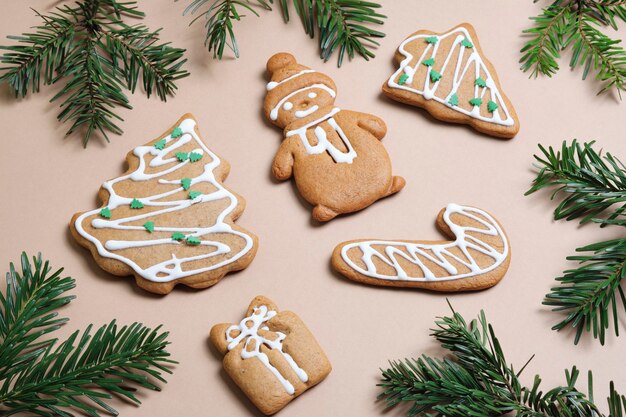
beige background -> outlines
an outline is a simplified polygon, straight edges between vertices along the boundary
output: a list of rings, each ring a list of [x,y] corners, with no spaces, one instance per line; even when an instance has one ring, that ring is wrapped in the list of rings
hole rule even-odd
[[[445,295],[417,291],[384,289],[356,284],[332,273],[328,260],[333,247],[342,240],[364,237],[423,239],[439,239],[433,223],[438,210],[451,201],[487,209],[501,221],[512,242],[513,256],[510,271],[498,287],[479,293],[447,296],[456,309],[471,319],[483,307],[494,325],[510,361],[520,366],[534,353],[538,354],[523,379],[530,383],[535,372],[542,372],[546,386],[562,382],[565,367],[594,368],[598,399],[605,398],[611,378],[626,392],[624,338],[611,337],[604,348],[588,337],[576,348],[569,333],[557,334],[549,329],[559,317],[541,305],[542,298],[567,264],[565,257],[584,244],[624,235],[618,228],[578,227],[575,222],[553,222],[548,194],[523,197],[533,178],[531,163],[536,144],[559,145],[564,139],[598,140],[598,145],[626,159],[623,124],[626,107],[610,95],[596,97],[598,83],[580,80],[581,72],[565,68],[553,79],[530,80],[518,68],[521,30],[529,24],[527,17],[538,12],[540,4],[517,0],[384,1],[386,36],[371,63],[358,58],[338,69],[334,58],[324,65],[318,58],[317,44],[305,36],[296,18],[285,26],[278,11],[247,17],[235,28],[243,57],[214,62],[203,48],[203,23],[187,28],[189,18],[180,17],[187,1],[141,0],[150,28],[164,27],[162,38],[188,50],[190,77],[180,82],[178,95],[166,104],[139,94],[130,97],[135,110],[123,112],[125,134],[106,145],[95,140],[84,151],[78,137],[62,138],[68,126],[56,122],[57,106],[47,102],[59,87],[45,87],[41,93],[16,103],[4,85],[0,91],[0,122],[4,146],[0,155],[2,200],[0,252],[3,271],[22,251],[39,252],[77,279],[76,300],[61,312],[71,318],[63,333],[116,318],[123,324],[138,320],[152,326],[162,323],[171,332],[172,356],[180,362],[161,393],[141,393],[142,407],[115,403],[122,415],[145,416],[256,415],[256,411],[222,373],[221,360],[208,345],[208,329],[216,322],[240,320],[252,296],[263,294],[275,300],[281,308],[295,310],[312,329],[335,367],[328,380],[288,406],[280,416],[381,416],[381,404],[375,402],[380,368],[390,359],[440,351],[428,335],[435,316],[449,313]],[[247,199],[247,208],[239,223],[260,236],[260,248],[254,263],[244,272],[228,276],[217,286],[200,292],[178,288],[165,298],[139,291],[132,279],[112,277],[98,268],[89,254],[72,241],[66,224],[74,212],[93,208],[99,184],[122,173],[126,151],[159,135],[185,112],[194,112],[207,145],[233,165],[227,185]],[[310,208],[302,204],[289,183],[276,184],[270,177],[270,164],[281,139],[280,131],[265,124],[261,112],[267,58],[277,51],[292,51],[301,62],[332,75],[339,89],[337,103],[344,108],[373,113],[385,119],[390,129],[384,142],[393,161],[394,173],[405,177],[408,185],[402,192],[359,213],[320,226],[310,223]],[[394,71],[391,61],[394,49],[407,35],[420,28],[444,31],[464,21],[474,23],[484,50],[498,70],[504,89],[517,108],[523,129],[511,142],[480,136],[467,128],[438,123],[419,110],[382,98],[379,85]],[[28,5],[44,13],[57,2],[50,0],[32,0],[28,2],[1,2],[0,37],[21,32],[38,22]],[[402,415],[401,408],[388,415]],[[561,64],[567,68],[568,53]]]

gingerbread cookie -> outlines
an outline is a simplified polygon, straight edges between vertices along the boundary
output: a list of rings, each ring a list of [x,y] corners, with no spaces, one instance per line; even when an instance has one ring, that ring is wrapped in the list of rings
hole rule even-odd
[[[220,353],[224,355],[223,365],[227,373],[249,398],[264,414],[269,415],[276,413],[297,397],[326,378],[332,369],[329,361],[314,337],[299,317],[291,311],[279,311],[276,305],[266,297],[257,296],[251,302],[245,317],[239,324],[220,324],[213,326],[210,332],[210,340]]]
[[[503,91],[494,66],[485,58],[474,29],[469,23],[464,23],[447,32],[439,33],[423,30],[416,32],[403,41],[396,52],[394,60],[399,67],[382,87],[383,92],[392,99],[408,104],[424,108],[434,117],[443,121],[466,124],[483,133],[500,138],[512,138],[518,133],[520,126],[518,117],[512,104]]]
[[[330,77],[300,64],[289,53],[279,53],[269,59],[266,67],[271,79],[267,86],[267,92],[264,103],[265,115],[270,122],[284,130],[284,139],[274,159],[272,170],[274,177],[280,180],[287,180],[293,176],[300,194],[314,207],[312,214],[316,221],[328,221],[340,214],[355,212],[367,207],[382,198],[398,192],[406,184],[402,177],[392,176],[391,162],[385,148],[380,142],[387,132],[385,123],[379,118],[369,114],[340,109],[334,105],[336,94],[336,86]]]
[[[169,293],[176,284],[182,284],[195,288],[205,288],[216,284],[226,273],[246,268],[254,258],[257,248],[257,237],[233,223],[244,210],[245,201],[222,184],[229,172],[229,164],[208,149],[199,136],[195,119],[188,113],[159,138],[136,148],[127,155],[128,170],[123,176],[104,182],[98,195],[104,206],[87,212],[75,214],[70,224],[72,235],[81,245],[89,249],[100,267],[115,275],[134,275],[139,286],[151,292],[162,294]]]
[[[338,272],[355,281],[382,286],[422,288],[437,291],[463,291],[480,290],[494,286],[503,278],[509,266],[511,253],[508,239],[499,223],[491,215],[480,209],[454,204],[450,204],[439,212],[436,224],[443,234],[450,238],[450,241],[410,241],[356,240],[342,243],[335,248],[332,257],[332,265]]]

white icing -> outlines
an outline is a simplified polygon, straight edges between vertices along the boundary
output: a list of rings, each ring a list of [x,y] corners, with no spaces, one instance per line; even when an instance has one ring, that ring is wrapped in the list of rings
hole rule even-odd
[[[278,380],[288,394],[293,395],[295,392],[293,385],[282,375],[278,369],[271,364],[267,354],[261,351],[261,347],[264,345],[272,350],[278,350],[294,372],[302,382],[308,382],[308,375],[295,361],[288,353],[283,351],[283,341],[287,337],[284,333],[276,331],[271,332],[265,324],[277,314],[276,311],[270,310],[264,305],[255,308],[252,314],[241,321],[239,325],[232,325],[226,331],[227,348],[229,351],[233,349],[245,340],[241,355],[242,359],[258,358],[263,364]],[[276,338],[272,340],[260,334],[259,331],[275,334]],[[233,332],[238,333],[235,337],[231,335]]]
[[[284,103],[283,108],[288,111],[292,109],[293,108],[293,104],[290,102],[288,101]]]
[[[290,93],[286,96],[281,99],[275,107],[271,110],[270,115],[271,120],[277,120],[278,116],[278,112],[281,106],[292,97],[300,93],[300,92],[312,89],[322,89],[326,91],[334,98],[336,97],[336,92],[324,84],[312,84],[314,85],[306,86]]]
[[[352,163],[357,154],[349,140],[341,128],[336,122],[333,116],[341,110],[335,107],[328,114],[297,129],[285,132],[286,137],[290,137],[295,135],[299,136],[308,154],[320,154],[327,151],[336,163]],[[318,125],[325,121],[337,132],[348,152],[344,152],[335,147],[328,139],[326,133],[322,127]],[[313,146],[310,144],[306,134],[309,128],[315,127],[314,134],[317,140],[317,144]]]
[[[495,269],[505,261],[509,251],[508,242],[502,230],[495,219],[485,212],[475,208],[449,204],[446,208],[443,218],[456,238],[454,241],[440,244],[426,244],[392,241],[380,241],[376,240],[351,243],[342,248],[341,255],[344,261],[357,272],[370,277],[389,280],[413,281],[418,282],[455,280],[487,273]],[[465,216],[479,223],[482,227],[472,227],[456,225],[451,219],[452,214]],[[419,267],[423,276],[410,276],[402,267],[399,262],[399,257]],[[348,250],[358,248],[362,253],[361,260],[365,265],[365,270],[348,257]],[[493,259],[493,263],[487,266],[480,267],[472,255],[470,250]],[[378,271],[374,262],[376,258],[395,270],[396,275],[384,274]],[[499,237],[503,249],[498,249],[480,239],[480,235]],[[424,260],[432,262],[445,270],[447,274],[436,273],[425,265]],[[470,272],[460,273],[451,261],[455,262],[468,268]],[[463,256],[456,255],[452,249],[458,249]],[[383,246],[383,249],[375,249],[374,246]]]
[[[191,161],[180,162],[175,156],[175,150],[194,140],[199,147],[192,152],[204,154],[202,161],[209,160],[204,166],[203,174],[191,179],[191,185],[206,182],[216,189],[209,194],[203,194],[193,199],[188,198],[188,194],[181,186],[160,194],[139,198],[145,207],[159,207],[158,210],[147,212],[137,211],[138,214],[113,220],[98,218],[93,219],[91,225],[98,229],[106,228],[120,230],[141,230],[146,232],[147,239],[128,240],[109,240],[103,244],[83,228],[82,224],[85,219],[100,212],[100,208],[82,214],[75,222],[75,228],[80,235],[94,244],[100,256],[117,260],[129,266],[140,276],[154,282],[166,282],[217,269],[236,261],[249,252],[253,245],[253,239],[248,235],[234,229],[224,221],[236,208],[238,204],[237,198],[215,179],[214,171],[221,163],[220,159],[206,147],[195,132],[196,121],[187,118],[179,126],[183,134],[175,139],[170,136],[164,138],[169,145],[160,151],[151,145],[135,147],[133,154],[138,157],[139,165],[132,173],[105,182],[102,187],[107,190],[110,196],[107,206],[111,211],[117,207],[130,204],[133,198],[117,195],[114,185],[125,180],[141,182],[165,176],[180,169]],[[125,249],[148,247],[158,245],[175,245],[186,244],[169,238],[149,238],[150,234],[141,225],[127,225],[129,223],[171,212],[184,210],[192,205],[214,202],[221,199],[226,199],[229,203],[218,216],[214,224],[203,227],[199,226],[177,227],[155,224],[154,232],[179,232],[184,234],[186,238],[192,236],[202,239],[199,246],[206,246],[215,249],[207,253],[179,259],[173,253],[171,259],[143,268],[129,258],[114,252]],[[245,246],[237,253],[232,253],[232,248],[223,243],[205,238],[218,233],[238,236],[246,242]],[[201,268],[183,270],[183,264],[227,254],[231,256],[221,261]],[[170,168],[150,174],[146,173],[146,155],[155,156],[148,165],[152,168],[174,163]],[[161,178],[159,184],[180,184],[180,180],[168,180]],[[174,200],[167,198],[178,193],[183,198]]]
[[[274,81],[269,82],[266,86],[267,91],[269,91],[273,89],[279,85],[307,73],[312,73],[316,71],[308,68],[307,70],[303,70],[291,76],[286,78],[283,80],[278,82]]]
[[[308,95],[308,97],[312,99],[317,97],[317,94],[313,92],[310,92]]]
[[[312,114],[318,110],[319,108],[319,106],[318,105],[314,105],[309,108],[305,110],[301,110],[297,111],[294,113],[297,118],[302,118],[306,117],[311,114]]]
[[[452,31],[437,37],[438,41],[434,46],[428,43],[422,54],[413,66],[409,65],[415,57],[403,48],[410,42],[420,39],[425,39],[432,36],[428,34],[415,35],[402,42],[398,49],[400,53],[406,57],[400,64],[399,68],[388,81],[388,86],[413,92],[421,95],[426,99],[433,100],[446,105],[459,112],[479,120],[505,126],[511,126],[515,124],[515,120],[510,114],[500,92],[487,67],[475,47],[467,48],[461,42],[466,39],[475,45],[468,31],[461,26]],[[425,59],[435,58],[441,41],[451,36],[456,37],[439,71],[444,78],[452,57],[456,52],[456,61],[453,74],[452,88],[447,97],[438,97],[436,93],[441,81],[432,82],[430,77],[432,66],[428,67],[422,90],[411,87],[414,74]],[[490,91],[491,100],[497,103],[499,107],[492,114],[490,118],[480,114],[480,107],[474,106],[470,112],[459,105],[453,107],[448,103],[452,95],[456,93],[472,63],[474,66],[473,81],[481,75],[481,69],[486,75],[486,87],[475,86],[474,97],[484,97],[486,90]],[[402,72],[408,76],[405,84],[401,85],[396,82]],[[466,49],[470,50],[470,54],[463,68],[461,68]],[[482,88],[482,92],[478,91]]]

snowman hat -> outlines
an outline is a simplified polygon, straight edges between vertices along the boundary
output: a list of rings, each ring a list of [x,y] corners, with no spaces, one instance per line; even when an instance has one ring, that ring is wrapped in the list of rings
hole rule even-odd
[[[328,76],[322,73],[318,72],[298,63],[293,55],[286,53],[277,53],[270,58],[267,63],[267,71],[270,76],[270,81],[267,85],[267,94],[265,100],[266,108],[274,108],[282,99],[288,95],[319,83],[323,85],[336,92],[336,87],[332,79]]]

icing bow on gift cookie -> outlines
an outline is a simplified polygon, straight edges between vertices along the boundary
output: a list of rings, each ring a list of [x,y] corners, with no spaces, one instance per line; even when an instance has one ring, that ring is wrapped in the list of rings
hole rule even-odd
[[[293,176],[300,194],[314,207],[312,215],[317,221],[328,221],[340,214],[354,212],[367,207],[379,199],[396,193],[405,186],[404,178],[392,175],[389,156],[380,141],[386,135],[386,125],[381,119],[373,115],[341,109],[335,106],[336,86],[330,77],[299,64],[291,54],[279,53],[269,59],[266,67],[272,80],[268,83],[264,106],[265,115],[270,122],[284,130],[284,139],[275,157],[272,167],[273,175],[280,180],[286,180]]]

